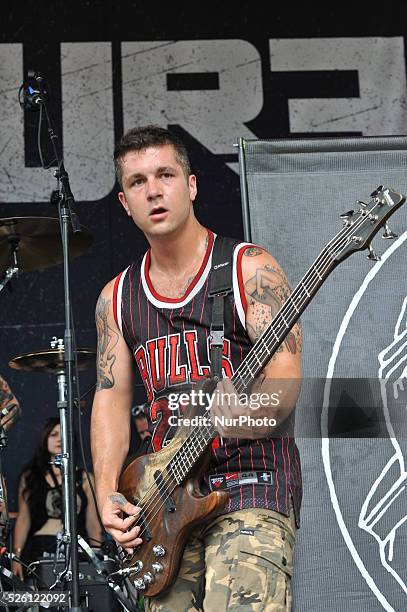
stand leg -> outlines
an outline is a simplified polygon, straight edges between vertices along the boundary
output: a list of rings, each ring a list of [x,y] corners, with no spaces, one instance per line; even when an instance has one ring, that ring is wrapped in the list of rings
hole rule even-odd
[[[69,418],[67,390],[67,382],[65,372],[61,371],[58,375],[58,406],[60,415],[61,437],[61,452],[60,462],[62,477],[63,503],[63,541],[65,545],[65,555],[69,554],[69,564],[68,579],[71,583],[72,589],[72,600],[75,601],[74,592],[79,603],[79,584],[78,571],[73,568],[78,568],[78,550],[75,524],[76,526],[76,478],[73,451],[73,423],[71,423]],[[74,605],[68,609],[79,612],[83,609],[82,608]]]

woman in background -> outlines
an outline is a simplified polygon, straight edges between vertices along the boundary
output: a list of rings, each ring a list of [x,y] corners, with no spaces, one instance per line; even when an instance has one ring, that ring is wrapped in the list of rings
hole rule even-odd
[[[38,447],[30,463],[23,469],[19,484],[18,513],[14,529],[13,544],[13,553],[27,565],[42,557],[44,552],[51,554],[55,552],[57,543],[57,533],[63,531],[62,514],[62,475],[60,469],[54,465],[55,455],[61,453],[61,446],[60,423],[58,418],[52,417],[45,422]],[[85,470],[76,468],[77,496],[77,532],[89,542],[90,546],[100,546],[102,538],[102,531],[98,519],[92,494]],[[14,574],[23,579],[23,568],[18,562],[13,562],[12,569]]]

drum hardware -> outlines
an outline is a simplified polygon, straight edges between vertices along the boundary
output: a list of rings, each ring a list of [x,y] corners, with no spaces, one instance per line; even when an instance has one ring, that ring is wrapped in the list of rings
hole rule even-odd
[[[33,352],[17,356],[10,360],[8,364],[12,369],[20,370],[30,372],[41,372],[58,375],[65,367],[64,354],[64,350],[60,348],[51,348],[51,349]],[[96,350],[89,348],[78,348],[75,352],[79,372],[94,366],[96,362]],[[59,342],[64,342],[61,338]]]
[[[91,561],[87,558],[80,556],[78,567],[79,573],[80,603],[86,609],[93,610],[99,612],[124,612],[133,612],[137,609],[135,603],[129,602],[123,594],[123,589],[116,592],[108,583],[105,577],[99,574]],[[36,561],[31,565],[35,568],[37,587],[39,591],[44,590],[53,592],[66,591],[65,585],[55,584],[55,575],[61,575],[65,568],[66,563],[64,558],[55,560],[52,555],[48,557],[44,557]],[[103,569],[103,573],[107,575],[117,567],[117,561],[104,555],[99,561]],[[94,554],[98,555],[101,553],[97,550]]]
[[[60,222],[58,218],[46,217],[15,217],[0,219],[0,271],[3,275],[0,281],[0,292],[7,283],[21,273],[36,270],[42,270],[61,263],[63,259],[60,232]],[[71,261],[92,245],[93,239],[92,235],[83,226],[80,233],[75,234],[71,231],[69,236],[71,245],[70,256]]]
[[[134,610],[137,603],[137,592],[133,589],[129,589],[129,584],[127,580],[125,584],[119,585],[115,579],[116,574],[122,570],[110,572],[106,566],[105,562],[101,561],[96,553],[82,537],[78,534],[78,543],[81,548],[95,568],[98,575],[104,578],[109,588],[113,591],[116,598],[120,603],[126,612],[131,612]],[[105,561],[109,558],[104,554],[104,561]],[[119,580],[124,583],[125,576]],[[114,562],[117,566],[117,561]]]
[[[7,542],[10,534],[10,522],[8,510],[7,492],[4,478],[2,460],[2,453],[7,444],[7,434],[3,424],[0,422],[0,547],[7,546]]]
[[[57,375],[58,399],[57,406],[60,412],[61,438],[61,452],[56,457],[54,463],[60,468],[62,476],[62,492],[63,516],[67,517],[69,498],[69,492],[67,474],[69,455],[68,445],[66,439],[66,384],[64,339],[53,336],[50,341],[50,349],[23,354],[15,357],[9,361],[9,366],[13,369],[28,372],[38,372]],[[95,366],[96,358],[96,350],[88,348],[79,348],[74,352],[79,371]],[[70,535],[65,521],[64,528],[57,536],[59,549],[70,544]],[[66,568],[57,575],[53,588],[65,580],[72,580],[72,572]],[[83,402],[79,402],[80,407]]]

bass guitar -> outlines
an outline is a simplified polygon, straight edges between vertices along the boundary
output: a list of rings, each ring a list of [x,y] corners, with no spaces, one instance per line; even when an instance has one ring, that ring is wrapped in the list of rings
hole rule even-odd
[[[210,445],[216,433],[208,418],[208,423],[197,427],[181,425],[168,445],[157,452],[136,458],[125,468],[120,477],[119,490],[130,502],[142,508],[138,521],[143,542],[129,555],[119,547],[119,555],[122,565],[120,576],[131,578],[136,589],[152,597],[167,591],[176,578],[187,539],[196,525],[212,518],[222,511],[230,495],[225,491],[215,491],[204,496],[200,491],[199,484],[203,475]],[[358,202],[359,210],[347,212],[342,216],[344,225],[337,235],[326,245],[262,335],[253,346],[232,377],[232,381],[239,394],[246,393],[253,381],[269,361],[328,276],[336,266],[356,251],[369,249],[368,258],[374,260],[378,259],[371,246],[371,241],[380,228],[385,227],[383,238],[396,238],[387,225],[387,219],[405,202],[405,197],[391,189],[380,186],[372,194],[369,203]],[[210,379],[203,382],[203,392],[211,394],[216,386]],[[190,405],[188,414],[204,413],[206,408]]]

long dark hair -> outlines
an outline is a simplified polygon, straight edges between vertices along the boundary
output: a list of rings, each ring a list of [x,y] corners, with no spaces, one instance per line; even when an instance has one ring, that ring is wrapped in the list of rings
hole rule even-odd
[[[39,442],[35,452],[29,463],[23,468],[22,473],[25,478],[25,484],[21,494],[28,500],[32,497],[34,500],[39,489],[44,486],[44,479],[46,472],[50,470],[50,461],[51,457],[48,448],[48,439],[51,432],[60,422],[59,417],[50,417],[45,422],[42,429]]]

